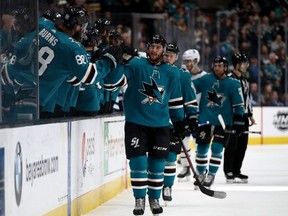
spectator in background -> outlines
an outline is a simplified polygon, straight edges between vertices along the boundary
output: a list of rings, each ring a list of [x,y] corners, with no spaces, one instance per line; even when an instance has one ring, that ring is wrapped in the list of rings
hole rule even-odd
[[[272,90],[272,92],[266,103],[267,106],[284,106],[284,104],[280,101],[278,92],[276,90]]]
[[[259,76],[259,72],[258,61],[257,57],[253,55],[252,57],[251,55],[250,61],[250,65],[248,69],[249,71],[249,80],[250,84],[252,82],[258,83]]]
[[[269,63],[265,65],[264,64],[263,71],[264,75],[264,79],[271,82],[273,86],[272,87],[276,89],[279,93],[281,89],[281,84],[282,72],[281,68],[277,61],[278,60],[278,56],[273,52],[270,53],[269,54]]]
[[[251,101],[252,106],[258,106],[259,104],[258,90],[258,86],[257,82],[251,82],[250,85]]]
[[[279,34],[278,33],[275,37],[275,39],[276,40],[272,41],[271,46],[271,48],[270,46],[272,52],[277,52],[279,49],[287,47],[286,46],[286,45],[282,38],[283,37]]]
[[[262,106],[266,106],[268,104],[270,96],[272,93],[273,87],[271,82],[267,81],[264,84],[263,91],[261,92],[263,92],[261,96],[261,104]]]

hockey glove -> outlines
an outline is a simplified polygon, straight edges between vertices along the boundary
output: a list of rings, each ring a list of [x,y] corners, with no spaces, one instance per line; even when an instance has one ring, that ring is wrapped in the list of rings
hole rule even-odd
[[[112,67],[114,69],[115,69],[118,63],[119,65],[122,61],[122,53],[123,53],[121,48],[120,47],[111,45],[111,46],[108,47],[104,52],[103,58],[105,58],[109,59]]]
[[[190,133],[195,133],[198,127],[198,121],[197,116],[193,115],[191,115],[187,117],[186,120],[187,124],[187,128]]]
[[[137,49],[135,49],[126,45],[124,45],[122,46],[123,54],[122,56],[123,60],[123,64],[127,64],[133,57],[138,56],[138,54]]]
[[[233,116],[233,130],[235,130],[236,135],[239,135],[237,136],[241,135],[244,130],[245,120],[244,122],[243,116],[239,115],[238,116],[237,114]]]
[[[185,124],[184,121],[176,121],[178,122],[173,122],[174,130],[174,138],[177,139],[180,137],[183,139],[185,138],[186,134]]]

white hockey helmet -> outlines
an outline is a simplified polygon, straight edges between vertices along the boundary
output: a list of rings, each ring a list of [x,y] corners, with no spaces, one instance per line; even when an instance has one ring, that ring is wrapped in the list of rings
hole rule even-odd
[[[185,60],[189,60],[193,61],[196,60],[195,64],[196,63],[199,63],[200,61],[200,55],[198,51],[199,50],[193,49],[188,49],[190,50],[186,50],[183,54],[182,58],[183,62]]]

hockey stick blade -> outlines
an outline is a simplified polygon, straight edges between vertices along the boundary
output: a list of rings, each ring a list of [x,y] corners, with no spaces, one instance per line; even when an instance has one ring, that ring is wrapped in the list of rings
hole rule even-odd
[[[200,182],[196,171],[189,156],[186,148],[181,138],[181,136],[179,136],[179,140],[182,147],[185,155],[187,159],[191,170],[192,170],[193,176],[195,179],[198,185],[201,192],[206,195],[212,197],[220,199],[222,199],[226,198],[227,195],[226,192],[222,191],[215,191],[207,188],[203,186],[201,182]]]

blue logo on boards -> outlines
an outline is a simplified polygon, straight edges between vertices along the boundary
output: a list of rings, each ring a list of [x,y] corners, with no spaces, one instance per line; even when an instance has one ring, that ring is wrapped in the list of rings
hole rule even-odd
[[[20,142],[18,142],[16,147],[14,165],[14,186],[16,202],[18,206],[20,205],[22,192],[23,178],[23,174],[22,157],[22,151],[21,147]]]

